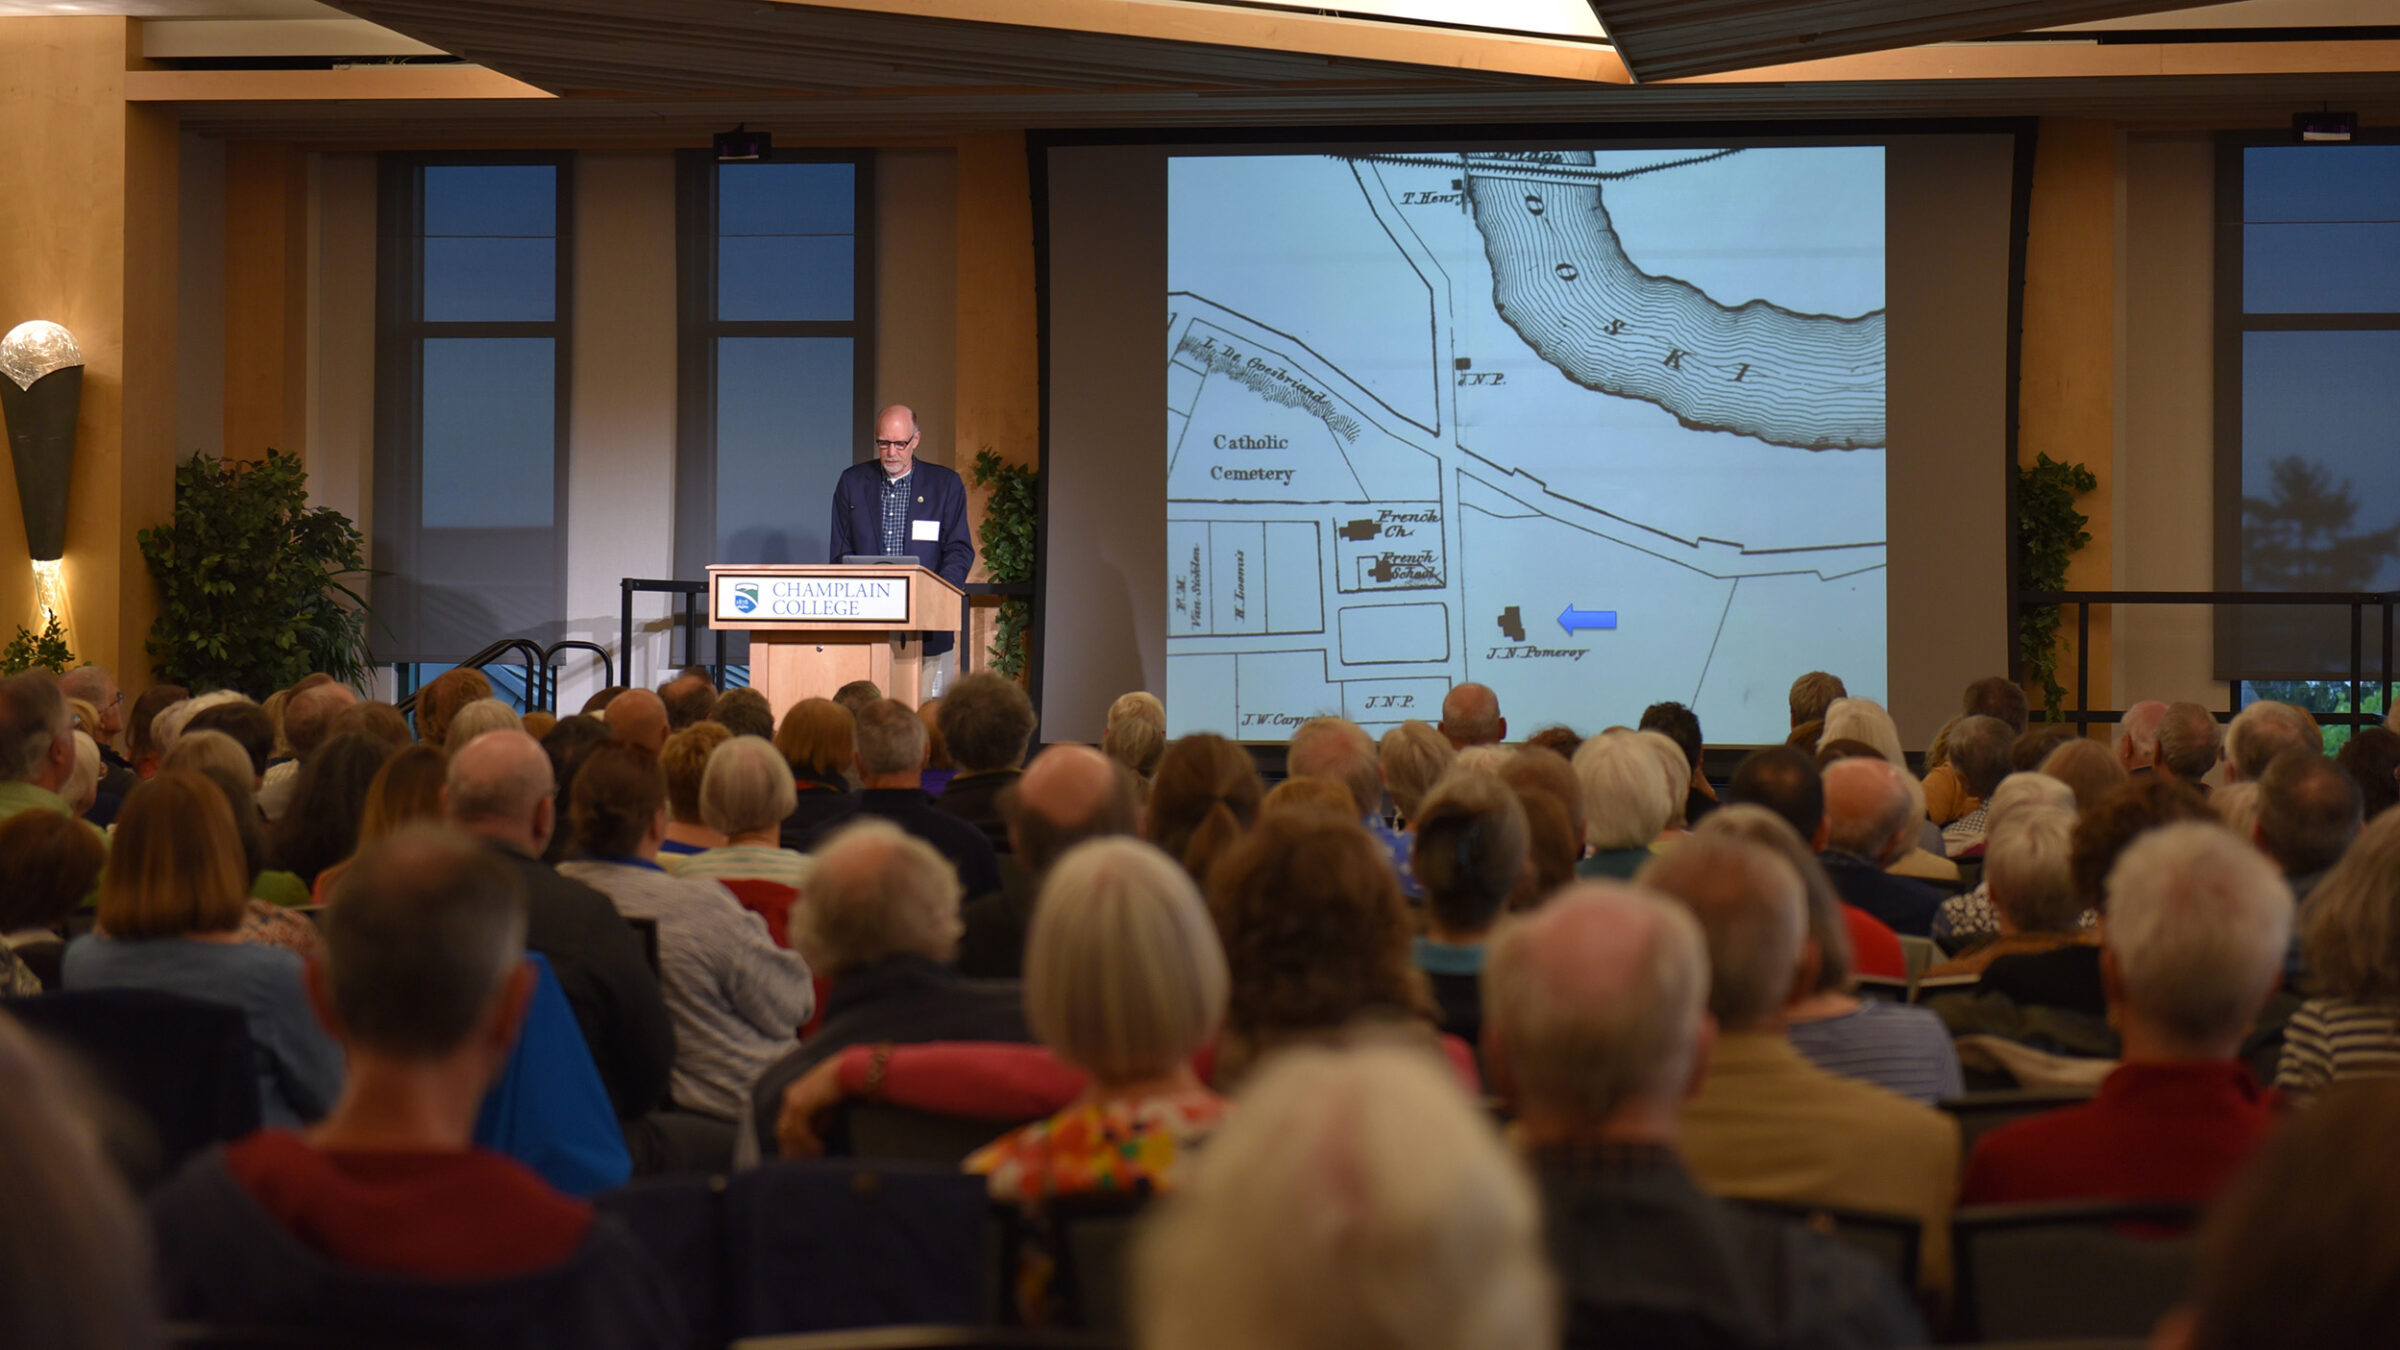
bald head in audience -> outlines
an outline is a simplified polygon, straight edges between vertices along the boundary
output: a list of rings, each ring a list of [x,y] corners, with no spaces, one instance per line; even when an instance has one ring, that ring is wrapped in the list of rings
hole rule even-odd
[[[1004,791],[1002,804],[1016,861],[1038,880],[1071,847],[1092,838],[1137,834],[1140,814],[1130,771],[1100,752],[1082,745],[1055,745],[1036,757],[1018,782]]]
[[[604,716],[611,740],[645,749],[655,755],[662,750],[670,728],[669,714],[664,702],[656,692],[637,688],[625,691],[608,704]]]
[[[1485,955],[1483,1047],[1488,1078],[1512,1110],[1526,1146],[1596,1142],[1673,1143],[1682,1107],[1705,1073],[1716,1026],[1708,1015],[1709,963],[1704,935],[1689,909],[1632,887],[1590,881],[1568,887],[1530,916],[1503,924]]]
[[[1917,812],[1902,769],[1880,758],[1858,756],[1837,761],[1824,768],[1823,783],[1826,817],[1826,847],[1867,858],[1880,867],[1889,864],[1910,848],[1918,833]]]
[[[441,799],[447,821],[461,831],[534,857],[542,855],[556,827],[556,787],[552,763],[541,745],[524,732],[502,730],[481,735],[450,757]]]
[[[1506,720],[1501,714],[1496,694],[1488,686],[1471,682],[1454,685],[1443,700],[1441,721],[1438,728],[1454,747],[1461,749],[1500,742],[1506,738]]]

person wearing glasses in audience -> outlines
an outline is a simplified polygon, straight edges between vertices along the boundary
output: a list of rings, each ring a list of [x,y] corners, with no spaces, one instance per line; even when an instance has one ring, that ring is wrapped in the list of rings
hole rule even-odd
[[[912,409],[895,404],[882,410],[875,419],[875,458],[851,466],[840,475],[834,490],[828,562],[839,563],[848,557],[909,556],[954,585],[963,585],[976,557],[966,521],[966,496],[960,476],[949,468],[916,459],[922,436]],[[956,672],[955,632],[926,632],[922,649],[927,663],[928,695],[944,693]]]

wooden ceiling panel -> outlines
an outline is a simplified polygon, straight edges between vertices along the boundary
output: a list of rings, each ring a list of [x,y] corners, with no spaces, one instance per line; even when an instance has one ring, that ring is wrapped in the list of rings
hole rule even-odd
[[[1609,36],[1637,80],[1650,81],[1739,70],[1840,55],[2015,34],[2044,27],[2187,8],[2191,0],[1593,0]]]

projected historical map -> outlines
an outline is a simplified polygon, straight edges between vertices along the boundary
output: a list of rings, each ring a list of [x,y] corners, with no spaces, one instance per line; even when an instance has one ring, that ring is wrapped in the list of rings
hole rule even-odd
[[[1275,741],[1315,714],[1340,713],[1378,732],[1409,717],[1437,720],[1443,693],[1464,679],[1493,685],[1518,736],[1557,720],[1588,734],[1670,697],[1694,706],[1712,742],[1781,741],[1790,679],[1813,667],[1842,673],[1854,693],[1880,696],[1885,673],[1884,530],[1885,376],[1883,153],[1879,147],[1176,157],[1171,161],[1168,324],[1169,728]]]

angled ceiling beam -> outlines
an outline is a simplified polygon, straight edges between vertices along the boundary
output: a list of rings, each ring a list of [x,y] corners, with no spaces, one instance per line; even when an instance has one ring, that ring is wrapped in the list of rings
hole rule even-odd
[[[2009,35],[2057,25],[2189,8],[2189,0],[1591,0],[1632,79],[1645,82],[1730,72],[1852,54]]]

